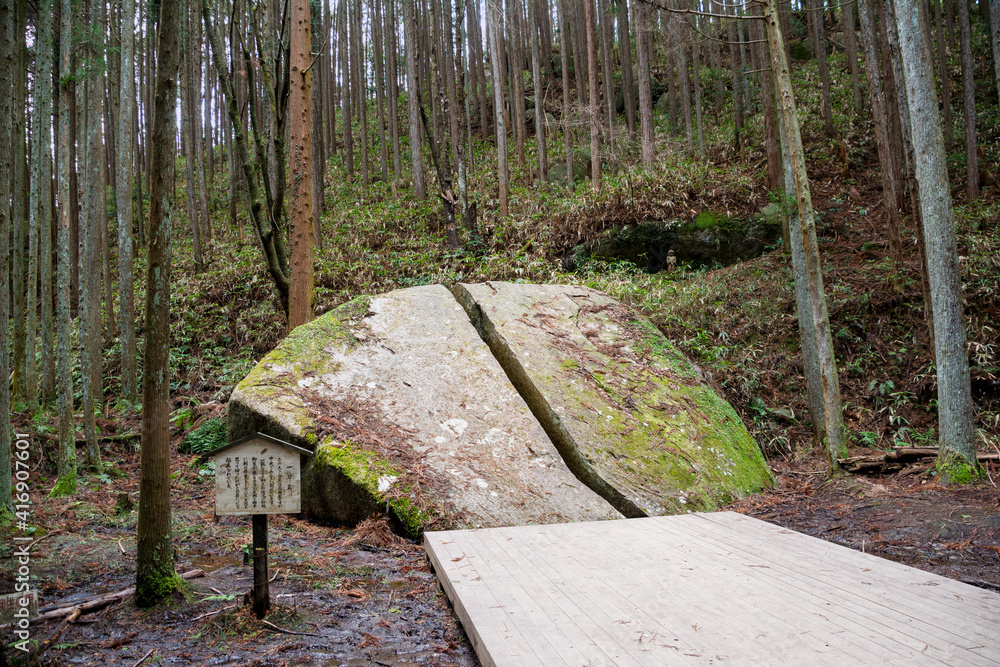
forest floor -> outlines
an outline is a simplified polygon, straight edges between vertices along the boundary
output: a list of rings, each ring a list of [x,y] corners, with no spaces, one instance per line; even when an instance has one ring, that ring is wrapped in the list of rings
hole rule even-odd
[[[395,536],[377,519],[352,529],[320,525],[284,515],[269,517],[272,609],[262,623],[243,602],[252,585],[252,567],[245,558],[250,540],[249,521],[234,517],[213,519],[213,477],[198,466],[197,456],[177,455],[173,461],[173,517],[177,572],[205,571],[165,605],[148,611],[137,609],[128,597],[86,614],[67,626],[62,618],[33,624],[32,636],[41,644],[56,636],[36,661],[43,665],[137,665],[145,655],[145,664],[208,665],[289,665],[348,666],[477,665],[474,652],[428,565],[421,544]],[[829,481],[822,458],[817,453],[798,460],[772,461],[779,483],[775,490],[736,502],[731,509],[843,545],[1000,592],[1000,491],[988,482],[976,487],[943,488],[926,472],[906,471],[885,477],[848,476]],[[116,468],[123,476],[113,484],[87,485],[75,498],[38,502],[35,521],[41,536],[31,554],[31,568],[46,607],[75,603],[132,586],[134,582],[138,453],[119,449]],[[1000,466],[988,461],[991,479],[1000,479]]]

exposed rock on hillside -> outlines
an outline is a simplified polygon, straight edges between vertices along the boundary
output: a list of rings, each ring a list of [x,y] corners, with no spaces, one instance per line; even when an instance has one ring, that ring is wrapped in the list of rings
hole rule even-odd
[[[755,444],[730,406],[700,380],[692,366],[650,325],[610,297],[579,287],[489,283],[455,286],[455,297],[442,285],[406,289],[350,302],[295,330],[238,385],[229,403],[230,439],[260,431],[316,450],[303,472],[303,509],[315,518],[352,523],[379,512],[388,512],[400,531],[414,536],[426,528],[473,527],[595,520],[713,508],[718,503],[771,484],[770,473]]]

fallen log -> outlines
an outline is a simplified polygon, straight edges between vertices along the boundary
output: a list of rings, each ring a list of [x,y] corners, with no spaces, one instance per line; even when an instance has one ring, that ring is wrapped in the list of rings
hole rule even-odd
[[[846,471],[857,474],[881,474],[897,472],[903,469],[910,463],[928,458],[932,458],[938,455],[939,447],[898,447],[888,451],[882,451],[874,454],[862,455],[838,459],[838,464]],[[980,462],[1000,460],[1000,453],[981,453],[976,456]]]
[[[135,591],[134,586],[114,592],[100,595],[83,600],[52,607],[47,607],[45,612],[32,619],[32,623],[71,616],[79,610],[80,614],[88,613],[113,602],[132,596]],[[182,579],[188,580],[204,576],[205,572],[200,569],[195,569],[179,574]],[[11,627],[10,623],[0,626],[0,628]]]

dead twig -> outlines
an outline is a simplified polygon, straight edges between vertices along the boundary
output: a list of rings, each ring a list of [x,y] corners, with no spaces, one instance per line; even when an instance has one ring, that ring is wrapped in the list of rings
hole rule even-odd
[[[28,547],[30,549],[34,548],[37,544],[46,539],[50,537],[64,532],[64,531],[60,529],[58,530],[52,531],[32,542]]]
[[[234,609],[240,605],[234,604],[209,612],[202,614],[191,619],[189,622],[192,622],[216,615],[228,610]]]
[[[154,649],[151,649],[137,661],[133,663],[131,667],[137,667],[140,665],[153,653]]]
[[[78,619],[82,613],[82,609],[79,607],[75,607],[62,626],[49,639],[39,646],[39,647],[32,657],[32,661],[36,661],[39,656],[61,636],[68,626]]]
[[[323,636],[315,633],[301,632],[288,630],[280,627],[264,619],[261,619],[261,622],[276,631],[284,634],[304,636]]]

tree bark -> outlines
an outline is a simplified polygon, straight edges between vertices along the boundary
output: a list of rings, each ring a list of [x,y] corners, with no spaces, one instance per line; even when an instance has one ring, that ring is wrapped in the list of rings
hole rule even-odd
[[[9,381],[10,373],[10,301],[11,289],[9,252],[5,247],[0,254],[0,379],[0,472],[0,517],[11,518],[14,510],[11,491],[12,469],[12,451],[11,394]],[[0,0],[0,76],[4,82],[11,82],[15,76],[16,58],[15,52],[16,34],[14,0]],[[0,239],[9,239],[11,232],[11,196],[12,150],[0,150]],[[10,146],[13,133],[13,100],[11,94],[0,95],[0,145]],[[62,420],[61,424],[69,424],[72,420]]]
[[[171,532],[170,479],[170,369],[169,365],[172,204],[170,184],[173,178],[175,151],[174,135],[176,126],[175,106],[180,54],[178,35],[181,29],[181,3],[177,0],[161,0],[153,127],[151,138],[150,230],[145,309],[145,342],[143,372],[143,408],[141,430],[140,490],[137,531],[137,551],[135,600],[138,607],[149,607],[161,601],[181,584],[174,568]]]
[[[880,21],[883,57],[883,75],[888,97],[896,99],[890,118],[890,146],[897,146],[893,151],[893,158],[898,164],[898,184],[906,179],[911,214],[916,224],[916,236],[918,253],[921,269],[921,283],[925,318],[928,329],[928,336],[931,350],[935,347],[933,313],[925,241],[922,221],[922,209],[919,203],[919,185],[916,179],[914,165],[916,160],[911,133],[911,116],[905,88],[900,46],[891,2],[886,1],[882,3],[884,19]],[[901,210],[906,206],[906,194],[900,185],[900,200],[898,205]]]
[[[655,159],[655,140],[652,109],[653,105],[651,93],[650,68],[650,51],[649,42],[650,22],[649,15],[651,10],[647,4],[640,1],[636,8],[636,27],[638,71],[639,109],[641,136],[641,149],[642,161],[644,168],[649,169],[653,167]]]
[[[962,290],[953,212],[942,132],[931,70],[931,59],[923,36],[918,5],[900,1],[895,8],[907,97],[925,241],[934,325],[935,353],[939,426],[939,452],[937,470],[945,482],[959,482],[981,473],[976,454],[969,369],[962,309]]]
[[[76,463],[75,426],[73,416],[73,393],[71,359],[71,291],[72,277],[70,185],[73,168],[71,147],[72,131],[72,40],[66,37],[72,34],[73,18],[72,0],[62,0],[60,7],[60,45],[58,155],[58,192],[59,214],[57,234],[57,273],[56,308],[57,328],[56,343],[57,393],[59,420],[58,479],[50,494],[56,497],[75,493],[77,484]],[[0,339],[5,335],[6,329],[0,314]],[[4,372],[2,368],[6,355],[0,353],[0,376]],[[8,118],[9,114],[0,109],[0,119]],[[0,306],[6,300],[0,294]],[[7,182],[0,174],[0,183]]]
[[[837,459],[847,455],[838,378],[824,291],[818,244],[815,232],[814,215],[791,82],[776,6],[776,0],[769,0],[765,7],[765,19],[771,56],[775,72],[786,170],[791,172],[798,212],[797,223],[792,230],[794,272],[808,287],[810,317],[805,329],[800,331],[802,337],[814,340],[822,386],[809,383],[809,392],[814,396],[822,395],[823,416],[813,415],[814,422],[822,422],[831,473],[838,472]]]
[[[40,231],[40,279],[41,315],[40,388],[43,404],[50,405],[55,397],[55,371],[54,342],[56,326],[54,315],[53,287],[54,273],[52,244],[55,230],[53,218],[54,202],[52,147],[53,119],[53,84],[54,41],[53,37],[54,17],[54,0],[40,0],[41,11],[39,33],[37,99],[42,120],[39,126],[42,161],[39,188],[42,192],[39,211]]]
[[[13,306],[13,398],[27,401],[27,307],[26,300],[28,277],[28,237],[29,233],[28,204],[28,185],[26,142],[27,115],[26,111],[27,91],[26,0],[15,0],[15,67],[13,73],[13,112],[14,116],[10,147],[13,154],[12,176],[13,186],[11,202],[14,247],[11,253],[13,290],[11,298]]]
[[[86,169],[85,188],[85,219],[83,233],[80,295],[81,301],[79,324],[81,353],[80,362],[83,386],[82,399],[88,466],[94,472],[100,472],[101,462],[94,412],[103,402],[100,309],[101,266],[99,261],[100,219],[105,213],[104,181],[101,175],[101,156],[103,145],[101,133],[103,89],[100,73],[92,70],[86,78],[86,157],[83,162]],[[92,34],[89,49],[90,58],[103,59],[103,35]],[[96,25],[99,20],[95,1],[90,8],[89,20]]]
[[[420,127],[417,74],[417,64],[416,31],[414,11],[414,0],[402,0],[404,4],[404,32],[406,59],[406,81],[408,105],[409,134],[412,174],[414,193],[417,198],[422,199],[427,197],[422,152],[422,143]]]
[[[823,0],[811,0],[807,9],[809,13],[809,23],[811,28],[814,46],[817,58],[818,69],[822,84],[822,96],[821,103],[825,134],[829,137],[834,137],[836,133],[833,122],[831,92],[831,85],[826,53],[826,42],[824,22]]]
[[[135,114],[134,40],[135,0],[124,0],[121,15],[121,43],[120,56],[121,84],[119,88],[118,145],[118,171],[116,196],[118,220],[118,254],[121,358],[122,362],[121,381],[122,397],[134,403],[138,397],[136,371],[136,362],[133,248],[132,228],[133,224],[133,184],[132,173]]]
[[[546,124],[543,100],[543,88],[541,60],[541,49],[539,33],[540,27],[540,22],[537,15],[537,6],[538,0],[528,0],[528,6],[530,14],[529,23],[529,29],[531,37],[532,76],[535,110],[535,125],[536,145],[538,164],[538,184],[544,187],[547,181],[546,129]]]
[[[630,136],[634,138],[636,130],[636,98],[635,83],[633,76],[630,31],[630,25],[627,0],[617,0],[618,9],[617,13],[618,21],[618,42],[622,75],[623,95],[627,125]]]
[[[890,256],[898,267],[902,261],[902,249],[900,231],[901,224],[898,204],[899,200],[898,190],[900,186],[893,165],[889,140],[889,131],[886,113],[886,102],[881,86],[876,57],[872,14],[868,0],[858,0],[858,7],[861,29],[861,38],[865,61],[870,100],[882,177],[884,207],[885,205],[890,248]]]
[[[288,331],[312,320],[314,291],[313,276],[313,258],[312,143],[311,36],[311,17],[309,0],[293,0],[290,9],[291,32],[290,39],[290,78],[289,95],[290,145],[288,179],[289,215],[291,226],[291,253]]]
[[[494,122],[496,133],[500,216],[504,219],[508,214],[509,181],[506,131],[503,110],[503,75],[501,71],[502,64],[499,46],[499,32],[498,17],[500,13],[499,0],[486,0],[486,17],[489,40],[494,102]]]

